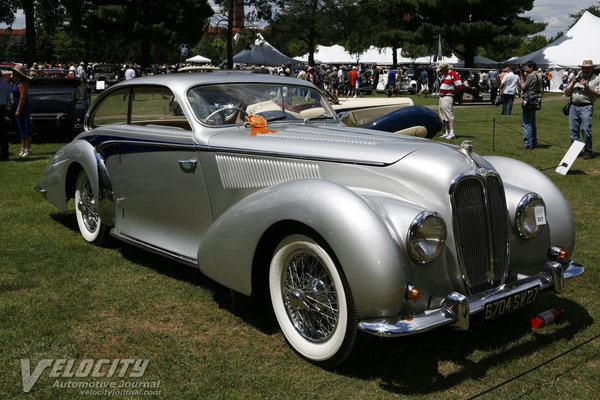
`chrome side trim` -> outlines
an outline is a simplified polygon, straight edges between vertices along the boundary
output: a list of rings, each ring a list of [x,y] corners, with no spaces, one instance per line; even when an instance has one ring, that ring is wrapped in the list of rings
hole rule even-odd
[[[174,253],[156,246],[138,240],[134,238],[127,235],[115,232],[113,228],[110,233],[115,238],[129,244],[145,249],[154,253],[187,265],[198,267],[198,263],[197,259],[187,257],[180,254]]]
[[[385,318],[375,318],[359,321],[359,328],[368,333],[384,337],[405,336],[430,330],[445,325],[450,325],[461,330],[468,330],[470,316],[483,311],[485,304],[494,301],[513,295],[521,291],[537,287],[541,290],[545,289],[562,290],[562,284],[563,280],[579,276],[585,272],[585,267],[571,260],[566,266],[555,262],[549,262],[544,265],[545,272],[516,281],[505,284],[493,289],[467,297],[456,292],[452,293],[445,298],[440,308],[406,316],[400,316]]]
[[[313,163],[303,162],[271,160],[257,158],[225,155],[216,155],[216,160],[222,184],[225,189],[238,189],[268,187],[281,183],[294,180],[305,179],[320,179],[319,165]]]

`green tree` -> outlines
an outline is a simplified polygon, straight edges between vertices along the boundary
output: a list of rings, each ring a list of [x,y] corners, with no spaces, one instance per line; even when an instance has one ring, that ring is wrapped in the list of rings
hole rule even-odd
[[[265,35],[270,42],[281,51],[290,56],[297,56],[301,54],[290,53],[289,43],[296,43],[294,48],[298,49],[297,42],[303,43],[309,55],[309,65],[315,65],[314,54],[318,45],[332,45],[341,38],[341,27],[343,19],[341,15],[350,7],[355,7],[355,2],[351,0],[301,0],[291,1],[277,0],[272,3],[276,4],[274,17],[266,30]]]
[[[544,35],[535,35],[523,41],[517,53],[518,56],[526,55],[536,51],[544,47],[549,43]]]
[[[397,65],[397,49],[409,49],[413,54],[423,50],[423,45],[417,46],[418,38],[415,33],[419,25],[419,21],[416,17],[417,0],[361,0],[354,8],[351,17],[353,28],[345,41],[345,48],[349,50],[353,42],[358,50],[363,50],[372,45],[379,48],[390,47],[393,51],[393,59],[389,61],[395,66]]]
[[[568,15],[573,19],[573,23],[569,26],[569,30],[583,15],[586,11],[587,11],[594,15],[598,17],[600,17],[600,1],[597,5],[591,6],[585,9],[579,10],[578,12]]]
[[[14,22],[16,13],[18,9],[22,9],[25,15],[26,31],[26,42],[25,61],[29,66],[36,60],[37,54],[37,31],[43,32],[50,30],[59,25],[64,15],[64,8],[61,0],[4,0],[3,5],[0,9],[0,22],[6,23],[10,27]]]
[[[8,61],[19,61],[19,62],[23,60],[23,55],[26,51],[26,41],[23,35],[10,35],[7,41],[5,50],[4,51],[3,58]]]
[[[427,30],[437,35],[442,34],[444,42],[453,52],[465,60],[465,66],[472,67],[478,48],[491,49],[501,49],[505,52],[512,51],[520,46],[523,38],[541,31],[545,28],[546,23],[535,23],[530,18],[518,16],[533,8],[534,0],[509,0],[492,2],[483,0],[423,0],[418,2],[418,13],[422,23],[419,29],[421,36],[425,38]]]
[[[98,1],[94,15],[99,21],[89,20],[95,26],[102,27],[97,33],[106,38],[114,37],[119,38],[139,49],[139,64],[145,66],[171,59],[178,54],[180,44],[189,43],[197,43],[201,37],[208,23],[208,19],[213,13],[212,9],[206,0],[172,0],[167,2],[160,0],[132,0],[126,3],[115,0]]]

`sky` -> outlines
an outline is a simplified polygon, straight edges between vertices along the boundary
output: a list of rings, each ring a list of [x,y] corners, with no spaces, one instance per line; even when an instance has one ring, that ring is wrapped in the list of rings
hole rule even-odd
[[[560,31],[566,33],[570,25],[574,22],[568,15],[578,11],[600,3],[600,0],[535,0],[533,9],[523,15],[529,17],[536,22],[548,22],[547,28],[541,33],[548,38],[554,36]],[[13,26],[14,29],[20,29],[25,28],[25,20],[21,10],[19,10],[16,16],[15,22]],[[0,28],[6,28],[6,25],[0,23]]]

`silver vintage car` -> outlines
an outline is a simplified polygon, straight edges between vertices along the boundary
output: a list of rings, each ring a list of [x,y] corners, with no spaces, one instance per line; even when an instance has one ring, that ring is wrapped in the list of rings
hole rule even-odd
[[[409,335],[446,325],[468,330],[471,316],[493,319],[533,303],[540,290],[562,291],[565,280],[583,274],[584,268],[569,258],[574,246],[574,223],[568,203],[554,184],[542,173],[522,162],[498,156],[483,157],[473,152],[469,142],[457,146],[409,136],[344,126],[320,91],[308,82],[285,77],[224,72],[154,76],[120,83],[103,92],[87,113],[84,132],[52,156],[36,188],[50,202],[65,212],[72,197],[79,229],[86,241],[100,244],[108,233],[118,239],[199,268],[203,274],[241,294],[268,293],[279,325],[290,346],[301,356],[324,367],[334,367],[345,360],[353,348],[359,331],[386,337]],[[168,104],[175,98],[182,111],[174,114]]]

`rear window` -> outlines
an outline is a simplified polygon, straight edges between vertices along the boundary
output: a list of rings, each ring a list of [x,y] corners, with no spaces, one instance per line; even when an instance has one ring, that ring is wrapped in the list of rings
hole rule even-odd
[[[107,95],[95,109],[90,126],[95,127],[115,123],[126,123],[140,125],[174,127],[188,130],[192,130],[186,118],[176,104],[173,93],[168,88],[161,86],[139,86],[134,88],[129,87],[114,91]]]

